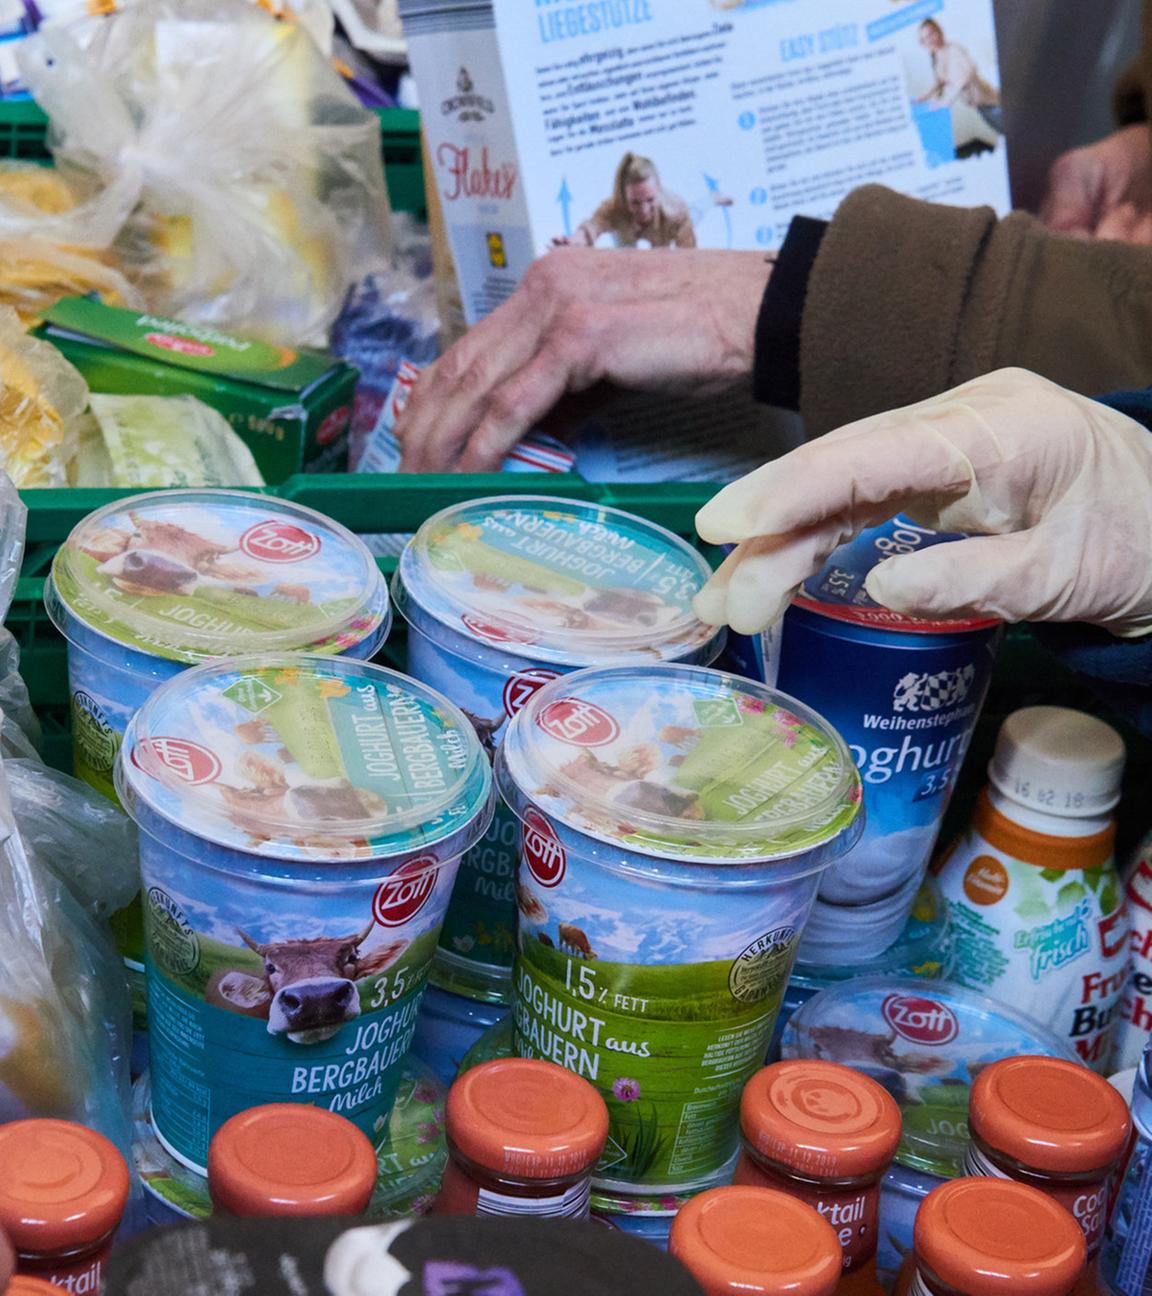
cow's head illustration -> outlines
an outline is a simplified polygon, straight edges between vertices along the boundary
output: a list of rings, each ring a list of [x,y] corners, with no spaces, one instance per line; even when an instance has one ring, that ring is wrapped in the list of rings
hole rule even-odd
[[[396,960],[409,943],[400,938],[362,957],[359,949],[374,928],[371,922],[363,931],[346,936],[260,943],[238,928],[238,935],[263,961],[263,978],[234,969],[214,974],[206,990],[206,998],[216,1006],[246,1015],[267,1018],[269,1033],[285,1036],[294,1043],[318,1043],[332,1037],[342,1025],[361,1014],[357,980],[379,973]]]

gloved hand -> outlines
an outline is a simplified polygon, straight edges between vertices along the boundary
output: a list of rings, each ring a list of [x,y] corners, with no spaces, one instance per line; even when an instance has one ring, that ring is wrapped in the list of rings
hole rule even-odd
[[[919,404],[857,422],[787,454],[722,490],[697,516],[699,534],[711,543],[738,543],[736,548],[695,601],[697,613],[707,624],[730,624],[738,633],[756,633],[780,617],[797,589],[842,542],[900,513],[936,531],[979,533],[975,537],[887,559],[871,572],[864,587],[876,603],[926,619],[993,615],[1006,620],[1082,621],[1130,638],[1152,629],[1152,434],[1123,414],[1023,370],[1006,368]]]

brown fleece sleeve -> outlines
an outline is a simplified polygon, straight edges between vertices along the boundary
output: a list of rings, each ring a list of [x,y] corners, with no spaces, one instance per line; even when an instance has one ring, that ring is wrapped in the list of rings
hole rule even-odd
[[[1031,217],[1019,212],[999,221],[990,208],[964,209],[923,203],[877,186],[865,186],[846,198],[826,232],[809,281],[800,342],[800,405],[810,437],[865,416],[925,399],[981,374],[1010,365],[1028,368],[1089,396],[1152,384],[1152,249],[1051,235]]]

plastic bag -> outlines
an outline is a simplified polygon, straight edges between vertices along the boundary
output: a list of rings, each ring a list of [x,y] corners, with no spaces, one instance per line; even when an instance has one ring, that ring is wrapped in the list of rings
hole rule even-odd
[[[74,452],[78,433],[77,423],[88,403],[88,388],[82,377],[51,344],[26,335],[13,309],[0,307],[0,466],[19,488],[67,486],[66,467]]]
[[[155,311],[291,345],[324,342],[348,286],[362,272],[388,264],[388,209],[377,118],[361,107],[302,27],[277,21],[247,0],[141,0],[97,23],[84,24],[84,40],[68,27],[47,27],[25,44],[21,63],[33,94],[49,115],[54,156],[67,181],[93,195],[74,211],[46,219],[58,241],[114,249],[119,265]]]
[[[27,1116],[58,1116],[87,1123],[113,1139],[127,1156],[130,1151],[128,1065],[130,1042],[130,1005],[123,968],[104,918],[125,905],[140,887],[134,829],[123,813],[80,782],[50,769],[37,759],[14,716],[5,714],[0,729],[0,1001],[0,1122]],[[10,480],[0,477],[0,612],[9,608],[23,550],[24,508]],[[0,653],[0,698],[26,710],[28,699],[17,674],[18,648],[6,631]],[[22,745],[27,755],[11,757]]]

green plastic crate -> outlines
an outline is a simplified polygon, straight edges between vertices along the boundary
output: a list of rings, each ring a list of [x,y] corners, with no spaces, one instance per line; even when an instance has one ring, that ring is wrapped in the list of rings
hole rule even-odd
[[[380,121],[385,171],[391,204],[395,210],[409,212],[423,218],[426,209],[418,111],[403,109],[381,109],[376,111]],[[36,162],[51,162],[47,141],[48,118],[34,101],[0,100],[0,157]]]

